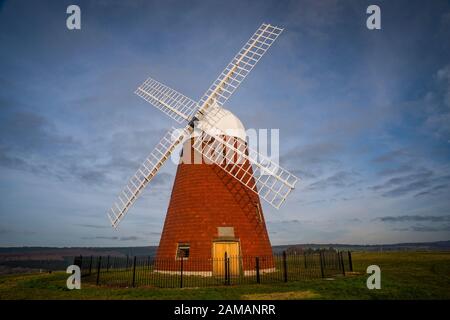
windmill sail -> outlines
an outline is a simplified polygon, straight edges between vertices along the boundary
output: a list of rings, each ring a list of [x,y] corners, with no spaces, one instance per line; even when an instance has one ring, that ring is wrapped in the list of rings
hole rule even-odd
[[[165,134],[159,143],[146,159],[137,171],[131,178],[128,183],[118,197],[118,199],[111,208],[108,213],[112,226],[116,227],[123,218],[147,184],[149,183],[159,170],[164,163],[170,156],[177,145],[190,135],[191,127],[188,126],[183,130],[173,128]]]
[[[251,149],[247,146],[246,142],[238,138],[226,139],[227,134],[216,127],[217,122],[227,114],[222,107],[281,33],[284,29],[268,24],[263,23],[257,30],[227,66],[206,92],[201,99],[197,102],[153,79],[149,78],[136,89],[136,94],[162,111],[179,123],[190,122],[183,130],[177,131],[173,128],[167,133],[129,181],[108,213],[112,226],[116,227],[145,187],[157,173],[165,161],[169,158],[175,147],[191,134],[194,129],[200,130],[200,137],[194,139],[193,149],[203,154],[204,158],[217,165],[234,178],[238,180],[273,206],[279,208],[294,187],[298,179],[293,175],[266,157]]]
[[[201,135],[194,140],[193,147],[196,151],[200,152],[208,161],[216,164],[225,171],[277,209],[280,207],[294,187],[298,179],[292,174],[275,163],[265,156],[248,147],[246,142],[238,138],[228,138],[225,133],[214,127],[215,134],[201,130]]]
[[[185,121],[189,121],[198,108],[198,103],[182,94],[151,78],[149,78],[136,89],[135,94],[136,94],[162,111],[179,123],[183,123]]]
[[[238,87],[245,78],[281,33],[283,29],[272,25],[263,23],[237,54],[231,61],[202,97],[199,103],[201,111],[208,109],[215,100],[219,106],[223,106],[228,99]]]

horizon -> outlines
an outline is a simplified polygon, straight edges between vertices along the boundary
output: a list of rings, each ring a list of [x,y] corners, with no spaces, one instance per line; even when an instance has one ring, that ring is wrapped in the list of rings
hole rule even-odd
[[[445,242],[450,242],[450,240],[437,240],[439,241],[421,242],[409,242],[395,243],[361,244],[336,243],[302,243],[284,244],[272,245],[272,247],[287,246],[296,246],[300,245],[307,246],[305,245],[324,246],[328,245],[357,246],[376,246],[407,245],[414,244],[418,245],[423,244],[431,244]],[[6,247],[0,246],[0,249],[19,248],[51,248],[60,249],[83,248],[137,248],[154,247],[158,247],[158,245],[148,245],[144,246],[60,246],[12,246]]]
[[[0,247],[41,247],[158,246],[177,167],[168,161],[137,201],[117,231],[112,229],[106,214],[121,189],[162,136],[175,123],[132,92],[147,78],[151,77],[196,100],[200,97],[256,29],[264,22],[283,27],[284,31],[225,106],[242,121],[246,128],[280,129],[280,165],[301,178],[295,189],[279,211],[262,202],[263,212],[272,246],[305,243],[350,243],[354,245],[449,241],[450,236],[450,58],[450,5],[446,0],[427,3],[416,1],[378,2],[382,10],[382,30],[369,31],[365,25],[368,1],[326,2],[307,1],[267,2],[238,1],[180,2],[103,2],[78,1],[82,14],[82,30],[70,31],[66,27],[68,1],[53,2],[0,1],[0,36],[2,47],[0,54],[0,189]]]

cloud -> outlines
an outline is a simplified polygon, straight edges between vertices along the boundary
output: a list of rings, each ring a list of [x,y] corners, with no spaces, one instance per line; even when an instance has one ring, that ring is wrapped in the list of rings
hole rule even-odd
[[[96,146],[77,141],[71,136],[62,134],[56,130],[56,125],[44,116],[31,112],[14,111],[4,113],[0,118],[0,166],[11,169],[29,172],[31,174],[48,176],[63,181],[76,180],[88,185],[105,185],[113,182],[113,176],[119,176],[124,184],[131,174],[130,170],[137,170],[139,166],[144,160],[146,156],[140,156],[142,150],[148,143],[148,136],[161,136],[164,132],[160,130],[131,130],[125,133],[121,132],[113,134],[112,139],[102,141],[106,144],[99,150]],[[156,185],[165,185],[172,176],[161,172],[152,182]]]
[[[140,237],[134,236],[130,236],[126,237],[122,237],[121,236],[120,241],[135,241],[140,239]]]
[[[412,231],[423,232],[435,232],[446,231],[450,231],[450,224],[446,224],[448,225],[438,226],[425,226],[421,225],[413,226],[411,228]]]
[[[6,147],[0,147],[0,166],[1,166],[9,168],[25,170],[30,169],[30,165],[23,159],[19,157],[9,154]]]
[[[104,185],[107,183],[111,182],[111,180],[108,176],[108,171],[99,166],[84,164],[74,161],[73,162],[64,164],[60,164],[59,171],[56,176],[61,180],[66,181],[66,180],[75,179],[85,184],[90,185]]]
[[[325,166],[338,164],[339,162],[336,157],[339,153],[343,151],[341,146],[337,143],[331,142],[319,142],[314,144],[298,145],[282,156],[281,160],[292,169],[291,171],[303,179],[308,179],[310,180],[319,177],[323,172]]]
[[[433,226],[415,225],[410,227],[402,228],[395,228],[392,230],[397,231],[405,231],[424,232],[445,232],[450,231],[450,224],[446,224],[446,225],[437,226]]]
[[[397,176],[400,174],[402,174],[410,172],[414,170],[413,166],[412,166],[408,164],[403,164],[401,165],[389,168],[386,168],[378,171],[377,175],[380,176]]]
[[[400,177],[391,178],[385,182],[381,184],[380,184],[370,187],[370,189],[375,191],[384,190],[394,187],[402,186],[402,187],[406,186],[411,183],[414,183],[423,181],[429,178],[433,175],[433,172],[429,170],[425,169],[426,170],[421,170],[412,174],[405,175]]]
[[[116,237],[118,236],[96,236],[94,237],[82,237],[83,240],[104,240],[123,241],[136,241],[141,239],[140,237],[134,236]]]
[[[449,184],[440,184],[442,185],[437,185],[424,191],[418,193],[413,196],[416,197],[420,197],[428,195],[434,195],[439,194],[441,190],[444,190],[449,188]]]
[[[341,189],[353,185],[357,182],[357,178],[359,175],[359,173],[354,171],[340,171],[324,179],[319,180],[309,185],[306,189],[313,190],[318,190],[328,188],[339,188]]]
[[[35,235],[37,232],[29,230],[12,228],[4,227],[0,226],[0,235],[16,234],[17,235]]]
[[[314,163],[318,160],[325,160],[332,161],[333,156],[342,151],[342,147],[338,144],[334,142],[319,142],[319,143],[295,146],[297,147],[284,155],[284,158],[293,160],[301,162],[305,164],[310,164]]]
[[[394,188],[393,189],[386,192],[382,193],[382,196],[387,197],[397,197],[405,195],[411,192],[417,191],[429,186],[431,181],[423,179],[425,180],[420,180],[413,182]]]
[[[165,186],[170,185],[171,182],[173,182],[174,177],[172,174],[164,172],[159,172],[152,180],[152,185],[157,186]]]
[[[424,168],[417,169],[405,170],[406,172],[413,171],[410,174],[393,177],[382,183],[369,187],[369,189],[377,192],[381,192],[382,197],[400,197],[415,192],[415,197],[427,195],[436,194],[438,191],[446,189],[450,181],[450,175],[441,175],[432,170]],[[395,170],[390,173],[395,175]],[[403,169],[398,172],[403,172]]]
[[[108,226],[101,225],[87,224],[76,224],[74,225],[86,228],[101,229],[106,229],[111,227]]]
[[[0,145],[4,147],[9,147],[10,150],[16,149],[18,151],[32,153],[38,150],[51,153],[58,149],[72,147],[77,144],[74,138],[68,135],[60,134],[53,123],[42,115],[33,112],[16,110],[11,112],[4,112],[0,120]]]
[[[432,133],[435,138],[440,139],[445,139],[446,141],[450,141],[450,65],[444,65],[435,74],[435,85],[426,94],[423,100],[423,104],[426,106],[425,111],[425,119],[423,125],[424,130]]]
[[[411,154],[405,149],[397,149],[399,150],[390,151],[376,157],[373,161],[379,163],[397,161],[400,159],[405,158],[410,158]]]
[[[7,234],[11,232],[12,232],[12,230],[8,228],[2,227],[0,227],[0,234]]]
[[[384,222],[392,223],[392,222],[396,223],[397,222],[409,222],[411,221],[416,222],[420,221],[439,222],[445,222],[450,221],[450,215],[434,216],[412,215],[404,215],[400,216],[389,216],[379,217],[375,219]]]

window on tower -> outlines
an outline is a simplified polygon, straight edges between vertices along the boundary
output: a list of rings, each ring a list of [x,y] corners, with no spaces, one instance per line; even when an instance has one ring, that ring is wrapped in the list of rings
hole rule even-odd
[[[187,243],[179,243],[178,246],[176,256],[177,259],[185,259],[189,258],[190,252],[190,245]]]

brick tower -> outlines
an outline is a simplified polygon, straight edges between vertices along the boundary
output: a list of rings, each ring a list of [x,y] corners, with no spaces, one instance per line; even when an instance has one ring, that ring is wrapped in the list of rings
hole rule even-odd
[[[217,259],[223,259],[226,252],[229,257],[266,257],[266,269],[274,266],[271,260],[272,250],[266,227],[259,196],[230,175],[215,164],[208,164],[203,161],[193,161],[199,154],[192,148],[193,138],[184,142],[182,160],[178,166],[170,201],[157,254],[158,259],[176,260],[185,257],[185,270],[195,269],[194,263],[190,268],[189,261],[208,258]],[[245,130],[240,120],[227,110],[225,115],[216,126],[224,132],[232,132],[232,138],[245,140]],[[254,270],[254,262],[241,260],[239,268],[246,270]],[[203,267],[203,271],[214,268],[212,265]],[[246,162],[239,165],[249,167],[250,163]]]

